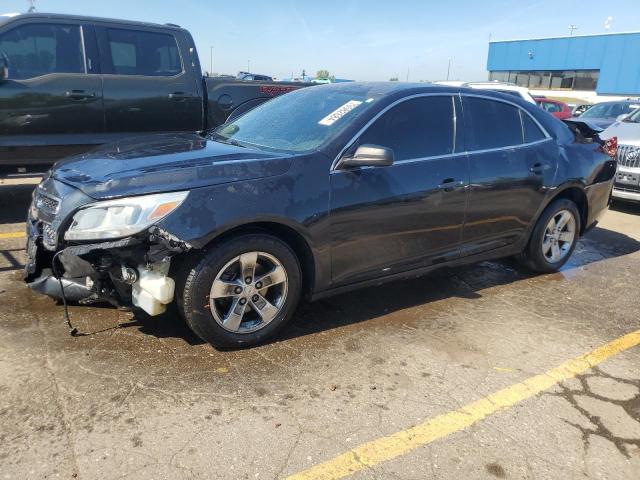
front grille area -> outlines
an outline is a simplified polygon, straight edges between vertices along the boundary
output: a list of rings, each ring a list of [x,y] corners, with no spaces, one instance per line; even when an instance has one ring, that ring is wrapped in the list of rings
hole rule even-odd
[[[640,194],[640,186],[627,185],[623,186],[616,184],[614,187],[615,190],[625,192]]]
[[[57,214],[60,206],[60,200],[50,195],[45,194],[39,190],[36,193],[36,208],[53,214]]]
[[[43,223],[42,228],[42,234],[43,244],[47,249],[52,250],[56,248],[57,242],[57,235],[56,231],[52,226],[47,223]]]
[[[640,168],[640,147],[628,145],[619,145],[617,150],[617,154],[616,158],[619,166],[631,168]]]

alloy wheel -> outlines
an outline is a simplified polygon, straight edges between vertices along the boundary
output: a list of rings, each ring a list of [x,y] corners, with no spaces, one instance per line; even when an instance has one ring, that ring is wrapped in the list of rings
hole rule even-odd
[[[564,259],[569,253],[576,238],[576,222],[572,213],[567,210],[560,210],[551,218],[546,227],[542,244],[542,252],[547,261],[551,263],[557,263]]]
[[[254,251],[241,254],[230,261],[223,267],[217,275],[211,287],[209,298],[209,305],[212,315],[218,324],[230,332],[243,334],[257,331],[265,327],[281,312],[286,300],[288,289],[288,280],[286,271],[281,262],[275,257],[267,253]]]

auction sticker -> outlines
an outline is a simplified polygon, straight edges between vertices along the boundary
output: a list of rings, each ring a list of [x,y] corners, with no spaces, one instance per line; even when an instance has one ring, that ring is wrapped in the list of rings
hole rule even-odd
[[[328,126],[332,125],[334,123],[348,113],[364,102],[361,101],[351,100],[340,107],[319,121],[318,124]]]

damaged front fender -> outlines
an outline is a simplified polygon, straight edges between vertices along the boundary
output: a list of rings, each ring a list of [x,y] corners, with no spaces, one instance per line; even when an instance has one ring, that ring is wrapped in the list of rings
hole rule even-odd
[[[27,278],[28,286],[36,291],[61,300],[63,296],[68,300],[83,303],[108,302],[115,305],[139,307],[151,315],[156,315],[165,311],[167,304],[173,301],[175,282],[169,275],[170,260],[175,256],[191,250],[192,246],[166,231],[154,226],[144,233],[118,240],[86,244],[69,245],[57,252],[49,261],[56,261],[64,291],[61,290],[59,280],[53,273],[53,265],[38,265]]]

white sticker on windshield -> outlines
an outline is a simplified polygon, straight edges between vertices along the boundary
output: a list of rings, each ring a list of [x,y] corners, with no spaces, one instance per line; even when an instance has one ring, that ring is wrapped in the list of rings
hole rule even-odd
[[[318,124],[327,126],[331,125],[355,108],[362,104],[362,101],[351,100],[340,107],[319,121]]]

